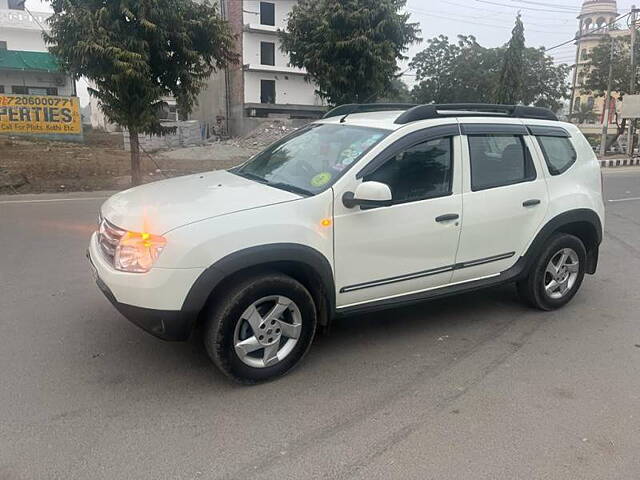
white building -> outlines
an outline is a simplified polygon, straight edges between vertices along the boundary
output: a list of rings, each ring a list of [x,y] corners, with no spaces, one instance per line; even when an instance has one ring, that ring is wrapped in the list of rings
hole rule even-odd
[[[242,63],[216,76],[224,83],[227,100],[223,116],[227,118],[229,131],[236,136],[245,133],[259,124],[261,118],[280,118],[305,119],[320,117],[326,109],[325,104],[315,93],[316,86],[306,79],[307,71],[291,66],[289,56],[281,51],[278,31],[286,29],[288,16],[297,0],[273,0],[269,1],[249,0],[224,0],[221,4],[223,17],[227,19],[238,39],[236,49],[240,56]]]
[[[23,2],[16,0],[0,0],[0,93],[26,95],[76,96],[75,85],[73,79],[61,73],[54,57],[48,53],[42,34],[47,27],[46,21],[50,14],[38,12],[27,13],[24,9]]]
[[[219,4],[222,17],[228,21],[237,39],[236,48],[241,62],[211,76],[198,98],[198,102],[189,118],[200,122],[203,140],[214,134],[225,133],[235,136],[244,135],[266,120],[274,118],[311,119],[320,117],[326,110],[325,103],[315,94],[316,86],[305,79],[307,71],[289,66],[289,56],[281,51],[278,31],[286,28],[288,16],[297,0],[221,0]],[[113,129],[99,109],[96,100],[91,99],[93,127]],[[175,105],[171,104],[172,111],[171,116],[175,113]]]
[[[594,118],[582,123],[574,116],[573,121],[580,124],[580,128],[586,135],[597,135],[601,133],[605,117],[605,97],[595,97],[593,92],[586,91],[583,86],[586,79],[589,62],[588,55],[607,36],[617,38],[630,36],[630,30],[625,28],[621,22],[620,28],[611,28],[619,14],[616,0],[584,0],[579,16],[578,14],[579,29],[576,35],[576,61],[573,72],[572,81],[572,94],[570,106],[570,113],[579,112],[585,107],[597,114]],[[610,134],[614,134],[617,129],[615,113],[621,104],[618,100],[619,96],[618,92],[612,92],[608,130]]]

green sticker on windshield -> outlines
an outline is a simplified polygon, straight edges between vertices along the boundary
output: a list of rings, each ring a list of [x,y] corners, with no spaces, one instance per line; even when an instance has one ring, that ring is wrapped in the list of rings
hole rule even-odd
[[[324,172],[315,176],[311,181],[311,185],[318,188],[323,186],[330,182],[332,175],[328,172]]]

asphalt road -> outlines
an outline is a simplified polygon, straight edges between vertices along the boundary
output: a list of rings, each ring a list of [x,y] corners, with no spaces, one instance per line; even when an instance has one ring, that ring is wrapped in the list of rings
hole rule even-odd
[[[587,278],[579,295],[566,309],[549,314],[531,310],[519,304],[513,288],[507,287],[338,322],[331,336],[318,339],[302,367],[280,381],[250,388],[233,385],[214,369],[198,343],[166,344],[133,327],[115,311],[93,284],[84,255],[88,237],[94,227],[100,194],[0,197],[0,479],[391,479],[639,479],[640,475],[640,169],[627,169],[606,174],[606,192],[608,201],[608,222],[599,275]]]

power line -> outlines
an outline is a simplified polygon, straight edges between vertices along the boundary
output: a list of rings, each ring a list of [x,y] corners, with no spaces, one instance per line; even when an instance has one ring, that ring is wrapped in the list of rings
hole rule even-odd
[[[513,18],[513,13],[504,11],[492,10],[481,7],[474,7],[472,6],[459,4],[448,0],[439,0],[442,2],[456,7],[472,9],[481,11],[490,15],[481,17],[473,16],[474,19],[480,19],[495,16],[493,15],[509,16]],[[531,25],[543,27],[560,27],[568,24],[569,20],[562,20],[560,21],[563,25],[556,23],[539,23],[535,20],[542,20],[542,17],[536,17],[527,15],[523,17],[527,25]],[[431,14],[428,12],[414,8],[413,10],[426,14]],[[530,21],[530,19],[534,19],[534,21]]]
[[[568,11],[575,12],[580,10],[569,6],[540,2],[528,0],[511,0],[512,2],[528,4],[533,5],[543,6],[561,9],[564,9]]]
[[[458,3],[448,0],[439,0],[443,3],[451,5],[456,7],[468,9],[478,10],[483,12],[490,13],[498,15],[506,15],[513,16],[513,12],[509,12],[489,9],[482,7],[467,5]],[[528,19],[539,20],[549,20],[549,16],[540,16],[532,15],[527,13],[524,17],[529,25]],[[558,24],[536,24],[543,26],[552,26]],[[569,19],[565,20],[559,20],[563,23],[568,23]]]
[[[26,5],[27,4],[23,5],[24,10],[28,13],[39,26],[43,33],[46,33],[46,30],[37,18],[26,6]]]
[[[631,15],[631,12],[628,13],[617,18],[612,22],[608,24],[593,30],[590,30],[589,33],[595,33],[599,31],[607,28],[610,26],[614,25],[619,21]],[[575,37],[572,39],[552,47],[546,49],[547,52],[551,51],[574,42],[579,38]]]
[[[465,23],[469,24],[489,27],[494,28],[500,28],[510,30],[514,29],[512,25],[502,25],[490,24],[481,22],[477,22],[469,20],[463,20],[458,17],[451,17],[415,10],[417,9],[409,8],[406,9],[417,14],[426,16],[431,17],[457,21],[461,23]],[[540,33],[560,35],[564,35],[566,33],[557,31],[543,30],[531,29],[527,28],[527,30],[531,32]]]
[[[510,5],[504,3],[500,3],[487,0],[476,0],[477,2],[506,7],[521,10],[525,10],[538,11],[554,13],[562,13],[572,15],[574,15],[574,12],[563,10],[542,9],[538,8],[526,7]],[[575,11],[578,12],[578,10]]]

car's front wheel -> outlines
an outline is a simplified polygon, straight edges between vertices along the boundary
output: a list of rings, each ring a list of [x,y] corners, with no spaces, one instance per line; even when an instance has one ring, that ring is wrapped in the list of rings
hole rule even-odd
[[[300,362],[310,347],[316,330],[317,316],[313,298],[304,286],[291,277],[278,273],[267,273],[246,278],[222,292],[223,297],[211,310],[204,336],[205,346],[214,363],[229,377],[238,382],[251,384],[272,379],[286,374]]]
[[[551,238],[540,256],[534,264],[526,279],[518,283],[518,289],[522,298],[533,306],[546,311],[557,309],[567,304],[577,293],[584,279],[586,262],[586,250],[582,241],[573,235],[565,234],[557,234]]]

